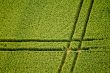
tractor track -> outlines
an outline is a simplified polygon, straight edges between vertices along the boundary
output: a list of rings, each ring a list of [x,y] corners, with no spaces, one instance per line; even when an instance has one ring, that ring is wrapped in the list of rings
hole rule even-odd
[[[65,63],[65,61],[67,57],[68,50],[70,50],[70,45],[72,40],[73,34],[74,36],[76,26],[79,16],[82,6],[83,2],[83,0],[80,0],[80,2],[78,6],[78,8],[75,15],[75,20],[73,24],[72,31],[69,38],[70,42],[67,43],[67,47],[65,49],[64,55],[63,55],[60,66],[58,68],[58,73],[62,73],[61,72]]]
[[[85,20],[84,25],[81,36],[80,43],[78,45],[77,51],[80,51],[81,50],[82,42],[86,32],[87,24],[89,20],[90,15],[94,1],[95,0],[90,0],[90,5],[87,12],[87,15]],[[77,52],[75,55],[74,59],[73,60],[72,66],[70,72],[70,73],[74,73],[74,69],[78,58],[78,56],[80,53],[81,52]]]

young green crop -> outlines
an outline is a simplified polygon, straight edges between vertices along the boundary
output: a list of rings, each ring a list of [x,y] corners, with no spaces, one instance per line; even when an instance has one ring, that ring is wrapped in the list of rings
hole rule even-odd
[[[69,51],[68,50],[67,55],[65,62],[63,66],[62,71],[61,73],[69,73],[71,69],[72,65],[72,62],[74,58],[75,54],[73,51]]]
[[[109,61],[110,63],[109,56],[109,51],[104,52],[98,51],[100,52],[96,51],[82,51],[79,55],[78,59],[76,63],[76,66],[74,70],[74,73],[89,73],[87,72],[92,73],[109,73],[110,69],[109,71],[109,64],[110,66]]]
[[[100,38],[98,39],[103,38],[110,38],[109,34],[110,36],[110,32],[109,17],[110,17],[109,10],[110,5],[109,2],[110,4],[109,0],[100,1],[98,0],[94,0],[93,8],[92,9],[89,19],[87,26],[86,33],[84,38],[89,38],[91,39],[96,38],[96,39]],[[79,18],[77,24],[74,36],[73,38],[81,38],[81,33],[84,26],[84,23],[86,18],[85,17],[87,16],[87,12],[89,5],[90,0],[84,0],[84,3],[83,3]]]
[[[1,1],[0,6],[0,32],[0,39],[68,39],[71,33],[72,28],[74,19],[74,16],[76,12],[78,3],[80,3],[76,0],[62,0],[29,0],[4,0],[6,1]]]
[[[86,32],[85,38],[110,38],[109,34],[110,36],[110,32],[108,31],[110,31],[109,18],[110,17],[109,12],[110,3],[109,0],[104,0],[102,1],[98,0],[94,0],[94,3],[90,18],[88,24]]]
[[[88,40],[83,42],[82,48],[83,47],[97,47],[106,46],[110,46],[109,43],[110,43],[109,41],[110,35],[109,37],[110,33],[110,31],[109,27],[110,29],[109,20],[109,16],[110,18],[109,11],[109,5],[110,7],[109,1],[105,0],[104,1],[94,0],[93,8],[92,9],[89,19],[86,30],[85,34],[84,39],[96,39],[98,40],[89,41]],[[84,26],[85,18],[87,15],[87,11],[89,4],[90,0],[84,0],[84,1],[81,11],[77,24],[75,33],[73,37],[73,39],[76,38],[81,38],[81,36],[82,30]],[[74,42],[70,45],[73,47],[74,47]],[[103,40],[99,40],[100,39],[105,39]]]
[[[13,52],[0,52],[0,73],[17,73],[15,72],[20,73],[37,73],[35,72],[40,73],[56,73],[59,65],[62,58],[63,52],[50,52],[52,51],[48,52],[46,51],[42,52],[44,51],[40,52],[36,52],[30,51],[31,52],[27,51],[20,51],[16,52],[17,51]]]

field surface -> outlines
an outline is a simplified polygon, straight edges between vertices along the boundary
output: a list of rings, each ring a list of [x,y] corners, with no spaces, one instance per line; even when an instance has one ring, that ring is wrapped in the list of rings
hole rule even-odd
[[[0,0],[0,73],[110,73],[110,19],[110,0]]]

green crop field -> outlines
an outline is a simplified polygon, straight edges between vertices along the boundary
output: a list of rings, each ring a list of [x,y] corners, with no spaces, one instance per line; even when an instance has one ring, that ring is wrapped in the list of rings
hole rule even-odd
[[[63,52],[46,52],[48,51],[42,52],[24,52],[20,51],[18,52],[0,52],[0,73],[37,73],[35,72],[42,73],[56,73],[57,71],[57,69],[60,63],[61,58],[63,54]]]
[[[109,54],[110,50],[110,0],[0,0],[0,73],[110,73],[110,58]]]
[[[109,62],[109,58],[108,54],[109,56],[109,51],[104,52],[90,51],[83,51],[83,52],[79,54],[79,56],[78,60],[76,64],[76,67],[74,73],[89,73],[87,72],[92,73],[109,73],[110,71],[109,67],[110,67]]]
[[[0,31],[0,38],[5,39],[7,38],[12,39],[30,39],[68,39],[69,35],[71,31],[74,19],[73,20],[79,1],[75,0],[74,1],[72,0],[53,0],[5,0],[3,1],[1,0],[0,5],[1,10],[0,11],[0,26],[1,24]]]

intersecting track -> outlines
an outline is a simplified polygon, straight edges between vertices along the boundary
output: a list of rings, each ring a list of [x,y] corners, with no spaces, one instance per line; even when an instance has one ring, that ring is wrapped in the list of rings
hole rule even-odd
[[[79,16],[80,12],[83,2],[83,0],[80,0],[80,2],[78,6],[78,8],[76,12],[75,19],[72,30],[69,40],[71,41],[67,43],[67,47],[65,49],[64,55],[63,55],[61,63],[58,69],[58,73],[61,73],[62,69],[66,59],[67,55],[67,51],[70,50],[70,46],[72,39],[73,36],[75,31],[76,26]]]
[[[90,0],[90,5],[88,9],[86,19],[85,18],[84,26],[82,31],[81,38],[80,42],[79,42],[77,51],[79,51],[79,52],[76,53],[74,58],[70,72],[71,73],[75,72],[74,71],[75,65],[77,61],[78,55],[80,53],[79,49],[80,51],[81,49],[82,41],[85,35],[86,31],[86,29],[89,18],[92,8],[94,1],[95,0]]]
[[[44,48],[46,49],[42,48],[30,48],[32,49],[28,48],[0,48],[0,51],[64,51],[63,57],[62,58],[61,63],[58,68],[58,73],[61,73],[63,66],[67,57],[67,54],[68,50],[75,51],[75,56],[73,60],[72,67],[71,65],[70,73],[73,73],[74,71],[75,65],[77,61],[78,55],[80,52],[78,51],[83,50],[89,50],[91,47],[88,47],[81,48],[82,42],[83,41],[89,41],[98,40],[102,40],[105,38],[96,39],[98,38],[91,38],[93,39],[88,38],[84,39],[85,33],[86,33],[86,29],[89,18],[91,11],[94,1],[95,0],[90,0],[90,5],[87,12],[86,20],[83,22],[85,22],[84,25],[81,36],[81,39],[75,39],[77,38],[72,39],[74,35],[76,26],[79,16],[82,6],[83,2],[83,0],[80,0],[80,2],[77,9],[74,19],[75,19],[72,29],[72,31],[70,35],[69,40],[64,39],[62,40],[59,39],[59,40],[52,39],[48,40],[32,39],[17,39],[19,40],[15,39],[0,39],[0,42],[67,42],[67,46],[62,48]],[[79,48],[73,48],[75,49],[71,48],[70,49],[70,45],[72,41],[78,41],[79,42],[78,47]],[[92,47],[93,48],[99,48],[97,47]],[[101,51],[100,51],[98,52],[103,52]]]
[[[90,6],[88,12],[85,23],[81,38],[82,39],[72,39],[73,36],[75,31],[76,26],[79,16],[82,6],[83,2],[83,0],[80,0],[80,2],[77,9],[74,19],[75,19],[72,29],[72,31],[70,35],[69,40],[56,40],[52,39],[50,40],[46,40],[32,39],[23,39],[25,40],[21,39],[16,40],[18,39],[0,39],[0,42],[67,42],[67,47],[62,48],[64,49],[59,48],[55,49],[57,48],[44,48],[46,49],[40,48],[30,48],[32,49],[28,48],[15,48],[17,49],[13,48],[6,48],[8,49],[4,48],[0,48],[0,51],[27,51],[25,50],[30,51],[65,51],[63,56],[62,59],[61,63],[58,69],[58,73],[61,73],[62,69],[66,59],[67,55],[67,51],[70,50],[70,45],[72,41],[77,41],[81,43],[79,44],[78,48],[81,48],[82,41],[87,41],[100,40],[104,40],[102,39],[83,39],[83,38],[85,34],[86,29],[85,31],[86,28],[90,13],[92,6],[93,0],[90,1],[92,1]],[[75,60],[75,62],[73,60],[73,64],[71,65],[73,65],[71,69],[71,72],[73,72],[74,64],[75,64],[78,54],[79,53],[76,53]],[[76,51],[78,50],[73,50]]]

